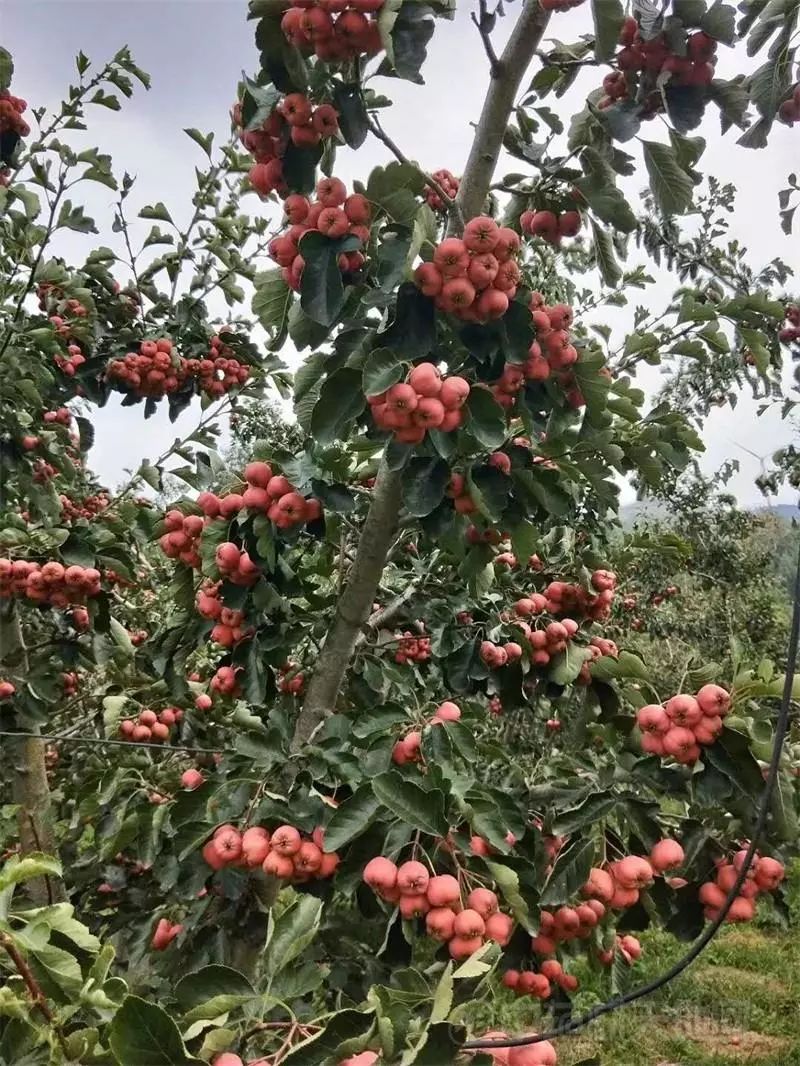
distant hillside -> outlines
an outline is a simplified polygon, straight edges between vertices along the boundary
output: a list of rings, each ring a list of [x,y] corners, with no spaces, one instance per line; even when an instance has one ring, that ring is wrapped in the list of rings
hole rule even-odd
[[[650,518],[654,519],[667,518],[668,512],[665,507],[652,501],[639,501],[622,506],[620,510],[620,517],[624,527],[629,528],[640,518]],[[767,512],[788,522],[795,520],[800,520],[800,508],[794,504],[777,504],[770,506],[765,506],[760,503],[745,505],[744,510],[750,510],[758,513]]]

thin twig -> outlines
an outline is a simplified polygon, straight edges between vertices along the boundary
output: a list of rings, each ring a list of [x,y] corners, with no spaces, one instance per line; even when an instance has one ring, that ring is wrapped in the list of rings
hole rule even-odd
[[[0,933],[0,943],[13,962],[18,972],[25,984],[31,997],[34,1006],[42,1015],[55,1032],[61,1046],[71,1060],[64,1035],[46,999],[42,990],[27,963],[17,948],[12,937],[4,933]]]
[[[479,0],[479,17],[473,11],[470,18],[478,30],[490,65],[491,77],[496,78],[500,77],[502,70],[502,66],[493,46],[489,24],[493,22],[494,16],[489,14],[487,0]]]
[[[373,135],[386,145],[398,161],[415,169],[422,177],[426,183],[439,197],[447,210],[463,229],[464,222],[461,210],[455,199],[447,194],[439,182],[416,164],[407,158],[400,148],[385,131],[376,115],[370,114],[367,120],[367,124]]]

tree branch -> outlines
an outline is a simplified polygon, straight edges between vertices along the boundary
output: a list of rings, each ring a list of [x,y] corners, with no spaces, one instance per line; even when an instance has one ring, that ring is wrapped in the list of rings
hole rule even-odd
[[[368,115],[367,124],[373,135],[386,145],[398,161],[414,168],[422,176],[426,183],[439,197],[453,220],[463,229],[464,220],[461,210],[455,199],[448,195],[438,181],[407,158],[400,148],[385,131],[376,115]]]
[[[501,71],[501,66],[491,39],[491,29],[494,23],[495,15],[489,15],[487,0],[480,0],[479,5],[480,16],[471,13],[471,19],[478,30],[490,65],[491,74],[493,78],[498,77]]]
[[[522,79],[538,47],[551,14],[540,7],[538,0],[525,0],[523,9],[499,59],[499,70],[493,76],[484,104],[467,164],[461,179],[457,200],[465,219],[469,219],[481,213],[498,160],[509,117],[514,105]],[[450,234],[459,233],[451,217]]]
[[[337,695],[354,650],[358,634],[367,620],[398,520],[401,498],[401,472],[390,470],[384,460],[380,467],[374,488],[372,502],[361,535],[355,559],[320,656],[316,664],[302,708],[298,716],[292,746],[293,753],[301,750],[324,717],[333,712]]]
[[[408,584],[404,590],[383,609],[377,611],[370,616],[367,627],[370,632],[375,632],[380,628],[393,622],[404,606],[415,594],[418,590],[421,582],[413,581]],[[367,641],[368,631],[361,631],[356,641],[356,647],[360,647]]]
[[[43,852],[56,856],[58,852],[54,830],[52,809],[45,757],[46,746],[38,726],[32,726],[29,733],[9,744],[12,770],[12,785],[13,801],[18,807],[18,824],[21,855]],[[17,610],[12,606],[9,613],[0,617],[0,647],[9,656],[16,652],[21,656],[15,672],[15,679],[24,680],[28,673],[28,657]],[[46,905],[66,900],[66,891],[61,878],[45,876],[28,881],[26,889],[35,905]]]
[[[13,962],[16,969],[24,982],[35,1007],[53,1029],[63,1050],[67,1050],[64,1035],[60,1028],[43,992],[26,961],[19,951],[10,935],[3,933],[0,936],[0,943]]]
[[[332,713],[361,629],[367,620],[399,519],[402,481],[400,472],[390,470],[384,458],[381,464],[370,507],[347,583],[313,673],[306,697],[297,719],[292,744],[294,755],[301,751],[327,716]],[[501,69],[491,82],[449,223],[449,232],[460,234],[466,221],[480,213],[488,193],[509,119],[521,81],[540,42],[550,14],[541,9],[538,0],[524,0],[524,6],[500,59]],[[370,128],[403,163],[406,159],[373,117]]]

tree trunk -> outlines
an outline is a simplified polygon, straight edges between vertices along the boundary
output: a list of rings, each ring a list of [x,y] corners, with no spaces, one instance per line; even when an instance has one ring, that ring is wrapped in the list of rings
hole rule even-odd
[[[332,712],[361,629],[367,620],[385,564],[392,537],[397,527],[401,502],[401,473],[390,471],[383,461],[374,490],[371,506],[361,535],[354,563],[312,677],[295,729],[292,752],[300,752],[326,716]],[[457,198],[465,222],[480,213],[488,194],[510,115],[523,77],[540,42],[549,17],[536,0],[524,0],[524,5],[505,48],[493,73]],[[461,224],[451,215],[449,233],[457,235]]]
[[[301,750],[325,716],[333,711],[336,699],[362,627],[367,622],[398,520],[401,498],[401,473],[390,469],[382,462],[374,488],[371,505],[360,537],[356,556],[324,645],[318,660],[296,724],[292,747],[294,752]]]
[[[58,852],[54,830],[49,787],[45,759],[46,743],[37,736],[26,736],[15,739],[6,738],[12,771],[12,799],[18,807],[18,823],[21,855],[42,852],[57,857]],[[17,612],[12,608],[10,613],[0,619],[0,654],[15,663],[12,678],[18,690],[22,687],[28,672],[27,656]],[[44,877],[30,880],[25,885],[27,893],[37,906],[67,900],[63,882],[60,878]],[[27,733],[39,734],[38,726],[32,727],[17,720],[14,725]]]

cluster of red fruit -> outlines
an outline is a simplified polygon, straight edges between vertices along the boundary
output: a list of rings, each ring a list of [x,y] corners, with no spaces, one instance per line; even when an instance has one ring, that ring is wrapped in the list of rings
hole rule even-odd
[[[10,699],[16,693],[16,688],[13,683],[7,680],[0,680],[0,700]]]
[[[556,247],[561,244],[561,239],[565,237],[575,237],[580,230],[582,222],[580,213],[576,210],[570,210],[559,213],[547,210],[525,211],[520,218],[520,225],[522,232],[533,237],[539,237]]]
[[[65,672],[61,674],[62,692],[65,697],[71,697],[77,694],[79,688],[80,680],[78,673],[74,672]]]
[[[73,377],[80,366],[84,364],[86,360],[79,346],[75,344],[70,344],[67,349],[67,355],[57,354],[54,357],[54,361],[59,368],[64,373],[69,377]]]
[[[159,539],[159,545],[167,558],[176,559],[191,567],[201,567],[199,544],[205,523],[202,517],[197,515],[184,515],[178,509],[172,509],[166,513],[164,520],[165,532]]]
[[[289,229],[274,239],[269,246],[270,256],[282,267],[284,280],[295,292],[300,290],[305,261],[299,250],[300,241],[307,232],[315,231],[333,239],[355,236],[366,250],[370,237],[369,225],[372,215],[372,208],[366,197],[358,193],[348,194],[345,184],[337,177],[321,178],[316,188],[316,201],[310,201],[304,196],[297,194],[287,197],[284,206],[286,217],[290,224]],[[366,259],[362,251],[354,250],[340,255],[337,263],[344,276],[356,274],[364,266]]]
[[[594,594],[577,584],[555,581],[550,583],[543,592],[547,600],[546,610],[555,615],[574,614],[596,621],[607,619],[610,615],[616,587],[616,576],[612,571],[598,570],[593,572],[590,579]]]
[[[409,662],[423,662],[429,660],[431,656],[431,642],[429,637],[416,634],[406,629],[398,641],[398,646],[394,656],[395,662],[403,665]]]
[[[381,393],[367,398],[376,425],[379,429],[392,431],[396,440],[408,444],[420,444],[429,430],[452,432],[463,424],[463,407],[470,393],[470,384],[460,376],[443,377],[435,365],[427,362],[415,366],[410,372],[405,382],[398,383]]]
[[[205,581],[198,590],[195,601],[198,612],[201,616],[216,623],[212,629],[210,636],[214,642],[226,648],[231,648],[240,641],[252,635],[253,630],[244,628],[244,612],[239,609],[226,608],[220,597],[221,582]]]
[[[21,137],[27,136],[31,132],[28,123],[21,117],[27,108],[27,103],[24,99],[11,95],[8,90],[2,90],[0,94],[0,133],[12,132]]]
[[[464,908],[459,880],[448,874],[431,876],[423,864],[415,860],[404,862],[399,867],[389,858],[378,856],[368,862],[363,872],[363,879],[383,901],[398,904],[401,915],[406,919],[425,917],[427,934],[437,940],[447,942],[450,955],[457,960],[465,959],[476,951],[490,938],[504,947],[510,939],[513,929],[513,919],[499,910],[498,898],[494,892],[485,888],[475,888],[469,894]]]
[[[162,951],[166,950],[175,938],[183,931],[184,927],[182,924],[174,924],[166,919],[160,919],[157,924],[151,942],[151,949],[155,951]]]
[[[341,62],[365,54],[369,56],[377,55],[383,48],[377,21],[369,16],[378,12],[383,6],[384,0],[291,0],[291,7],[283,16],[281,27],[288,40],[305,54],[315,54],[318,59],[327,62]]]
[[[49,320],[58,335],[63,339],[68,340],[72,335],[72,324],[60,314],[49,315]],[[77,318],[85,318],[88,314],[88,309],[78,299],[70,298],[65,301],[62,308],[63,312]]]
[[[446,194],[452,199],[456,197],[461,181],[446,169],[441,169],[433,173],[432,177]],[[424,196],[426,203],[435,211],[443,211],[446,207],[437,191],[429,186],[425,190]]]
[[[278,673],[278,687],[280,691],[286,694],[298,696],[303,693],[305,682],[305,678],[302,672],[299,672],[296,665],[292,662],[288,662],[280,667]]]
[[[730,710],[731,697],[725,689],[715,684],[706,684],[694,696],[682,693],[672,697],[663,706],[654,704],[643,706],[637,713],[637,724],[641,732],[641,748],[649,754],[673,757],[677,762],[690,766],[695,764],[701,756],[701,747],[715,743],[723,728],[723,720]]]
[[[412,730],[394,744],[391,757],[394,764],[403,765],[410,762],[418,762],[421,758],[421,749],[422,735],[419,730]],[[427,724],[432,726],[441,724],[448,721],[458,721],[461,717],[462,712],[458,705],[450,701],[445,701],[437,709]]]
[[[66,567],[58,561],[51,561],[41,565],[37,563],[19,559],[15,560],[0,558],[0,599],[22,596],[35,603],[64,608],[75,603],[82,603],[88,598],[99,595],[101,588],[101,574],[96,568],[75,565]]]
[[[31,128],[22,116],[28,107],[27,101],[18,96],[14,96],[5,88],[0,94],[0,136],[4,133],[14,133],[18,136],[27,136],[31,132]],[[9,184],[11,180],[11,169],[0,165],[0,186]]]
[[[553,982],[569,994],[578,989],[578,980],[575,976],[565,972],[560,962],[554,958],[543,961],[538,971],[519,971],[511,968],[505,972],[502,979],[502,984],[513,991],[517,997],[529,996],[541,1000],[546,1000],[551,997]],[[580,909],[595,915],[592,904],[605,913],[605,908],[595,900],[582,905]]]
[[[72,415],[68,408],[62,407],[52,411],[47,411],[42,414],[43,422],[48,425],[56,424],[69,427],[72,421]]]
[[[244,478],[248,486],[242,497],[243,505],[251,510],[261,510],[280,529],[288,529],[319,520],[322,516],[322,507],[319,500],[313,497],[305,499],[285,476],[274,473],[272,467],[264,462],[257,461],[246,465],[244,472]]]
[[[792,90],[791,96],[782,102],[778,110],[778,116],[781,121],[789,126],[793,126],[796,122],[800,121],[800,83],[797,83]]]
[[[80,501],[73,500],[64,494],[58,495],[61,507],[61,521],[73,521],[81,518],[90,519],[101,513],[108,507],[110,500],[107,490],[101,490],[96,493],[86,497]]]
[[[136,742],[164,742],[169,739],[171,727],[182,720],[183,712],[180,708],[169,707],[157,713],[150,709],[146,709],[141,712],[136,720],[128,719],[121,720],[119,726],[119,733],[126,739]]]
[[[785,344],[789,344],[795,341],[800,341],[800,306],[789,303],[785,309],[785,315],[787,323],[779,332],[779,340]]]
[[[467,223],[462,238],[448,237],[436,247],[432,261],[423,263],[416,270],[415,279],[420,290],[427,296],[434,298],[437,308],[471,322],[484,322],[502,317],[507,310],[521,280],[520,269],[514,257],[520,250],[520,238],[512,229],[501,227],[489,216],[478,216]]]
[[[467,482],[465,476],[459,472],[452,472],[446,492],[447,497],[452,500],[455,511],[460,514],[469,514],[473,513],[477,510],[477,506],[471,495],[467,486]]]
[[[196,382],[198,389],[215,398],[220,398],[233,388],[246,382],[250,376],[250,369],[235,358],[226,358],[221,353],[224,342],[219,337],[212,337],[209,359],[188,359],[174,354],[172,342],[166,338],[140,342],[138,353],[129,352],[121,359],[115,359],[108,365],[107,376],[110,381],[136,396],[157,399],[176,392],[190,381]]]
[[[281,825],[271,833],[264,827],[251,827],[241,832],[233,825],[223,825],[218,828],[202,850],[204,861],[215,870],[234,865],[250,869],[261,867],[266,874],[295,884],[308,882],[313,879],[326,879],[333,875],[340,861],[337,852],[324,852],[324,830],[320,827],[315,828],[309,839],[304,839],[299,830],[291,825]]]
[[[751,921],[755,916],[755,901],[760,894],[775,891],[785,878],[785,867],[773,858],[756,856],[747,874],[739,894],[733,902],[726,919],[729,923],[742,923]],[[723,860],[718,863],[714,880],[704,883],[699,890],[699,900],[704,906],[704,915],[709,920],[715,920],[737,880],[747,857],[747,850],[740,850],[729,864]]]
[[[618,70],[607,75],[603,81],[604,96],[600,97],[596,106],[604,109],[625,98],[636,98],[638,91],[634,75],[641,72],[648,73],[652,82],[652,89],[644,99],[643,117],[651,117],[664,107],[661,92],[656,86],[662,75],[669,74],[668,85],[707,87],[714,77],[717,42],[706,33],[698,31],[688,35],[685,46],[685,55],[673,51],[665,33],[648,40],[642,38],[636,18],[626,17],[620,32],[619,42],[622,46],[615,57]]]

